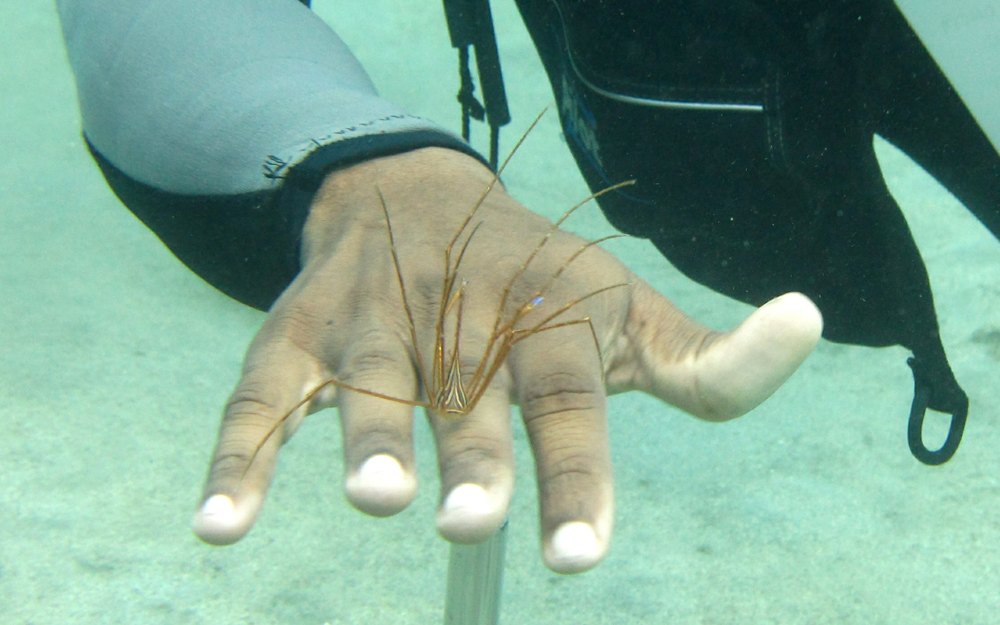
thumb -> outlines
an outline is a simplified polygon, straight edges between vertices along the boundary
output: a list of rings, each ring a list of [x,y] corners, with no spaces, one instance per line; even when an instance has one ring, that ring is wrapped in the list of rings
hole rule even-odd
[[[633,307],[626,332],[634,342],[633,349],[638,356],[638,369],[635,373],[635,386],[705,420],[724,420],[738,417],[760,404],[783,384],[814,349],[822,333],[822,316],[810,299],[801,293],[787,293],[769,301],[749,315],[737,328],[725,333],[714,332],[686,318],[667,300],[646,285],[637,283],[633,298]]]

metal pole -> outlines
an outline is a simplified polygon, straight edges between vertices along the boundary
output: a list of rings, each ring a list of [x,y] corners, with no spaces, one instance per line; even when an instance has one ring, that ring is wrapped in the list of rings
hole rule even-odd
[[[453,544],[450,549],[444,625],[495,625],[499,622],[500,600],[508,523],[506,519],[502,526],[490,537],[480,544],[470,545]]]

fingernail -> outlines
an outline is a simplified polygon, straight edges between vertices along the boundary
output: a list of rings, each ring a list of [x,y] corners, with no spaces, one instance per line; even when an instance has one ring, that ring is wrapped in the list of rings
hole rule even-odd
[[[603,555],[603,546],[597,536],[593,527],[587,523],[578,521],[565,523],[556,529],[551,538],[547,549],[546,558],[553,569],[562,572],[576,572],[590,568],[600,560]]]
[[[248,523],[252,521],[252,516],[242,518],[238,515],[235,504],[232,498],[226,495],[217,494],[208,498],[197,511],[192,522],[192,528],[198,536],[207,542],[219,545],[230,544],[240,539],[248,528]]]
[[[387,454],[377,454],[364,461],[357,471],[347,477],[345,484],[345,490],[350,501],[361,510],[377,516],[385,516],[394,514],[404,508],[411,501],[416,489],[416,479],[406,472],[398,460]]]
[[[447,514],[459,513],[474,514],[492,511],[493,505],[492,498],[482,486],[470,483],[466,483],[458,486],[450,492],[444,503],[442,511]]]
[[[210,497],[203,504],[200,511],[202,516],[210,519],[225,522],[230,521],[235,513],[235,506],[233,501],[229,496],[218,494]]]
[[[369,458],[362,464],[354,478],[362,488],[367,487],[378,488],[397,483],[403,480],[405,476],[403,469],[398,460],[388,454],[378,454]]]
[[[440,533],[448,540],[464,543],[476,543],[486,539],[498,528],[506,512],[506,498],[500,493],[492,492],[477,484],[463,483],[453,489],[444,500],[437,517],[437,526]]]

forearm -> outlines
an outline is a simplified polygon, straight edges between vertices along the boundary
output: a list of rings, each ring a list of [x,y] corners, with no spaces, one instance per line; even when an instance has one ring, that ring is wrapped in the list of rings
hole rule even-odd
[[[337,35],[321,20],[296,2],[265,0],[175,0],[153,3],[120,3],[109,0],[78,1],[64,0],[59,6],[70,59],[76,76],[85,132],[90,142],[108,159],[135,179],[166,191],[190,194],[235,194],[275,188],[289,168],[304,162],[316,151],[336,144],[347,159],[377,150],[378,136],[425,132],[445,134],[441,129],[380,98],[366,73]],[[349,145],[363,139],[364,145]]]
[[[462,140],[380,98],[359,63],[330,28],[297,2],[265,0],[175,0],[153,3],[120,3],[109,0],[60,1],[59,10],[70,58],[76,76],[85,136],[114,191],[187,265],[223,291],[251,305],[265,309],[295,273],[300,230],[315,192],[327,172],[346,164],[435,144],[473,153]]]

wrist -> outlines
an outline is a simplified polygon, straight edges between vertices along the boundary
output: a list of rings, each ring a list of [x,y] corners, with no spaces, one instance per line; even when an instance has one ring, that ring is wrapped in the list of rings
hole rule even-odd
[[[303,229],[302,244],[302,264],[307,265],[310,259],[341,240],[348,232],[369,226],[381,227],[385,221],[382,206],[384,197],[395,220],[401,224],[422,223],[445,229],[454,221],[456,226],[494,181],[494,173],[480,161],[470,155],[446,148],[428,147],[388,156],[375,158],[332,171],[325,178],[314,198]],[[511,201],[498,182],[490,194],[490,203]]]

